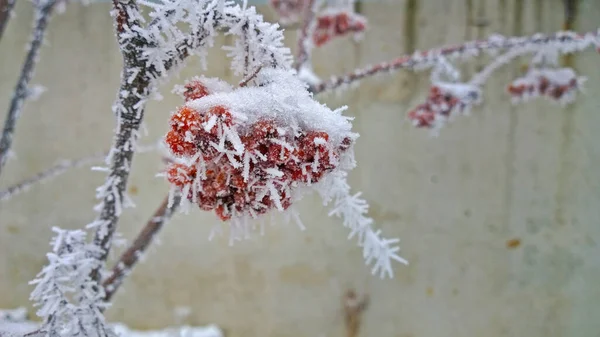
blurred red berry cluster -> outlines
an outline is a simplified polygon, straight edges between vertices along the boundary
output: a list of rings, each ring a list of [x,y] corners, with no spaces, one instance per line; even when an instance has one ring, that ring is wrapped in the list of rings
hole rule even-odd
[[[283,22],[286,23],[296,22],[300,17],[304,9],[308,2],[308,0],[270,0],[270,4],[271,6]]]
[[[324,174],[336,168],[341,153],[349,148],[351,141],[349,137],[335,149],[330,142],[327,132],[294,130],[289,127],[277,125],[273,120],[263,119],[252,124],[238,127],[226,106],[215,106],[205,111],[198,111],[183,105],[171,118],[170,123],[171,129],[166,136],[166,141],[172,153],[180,157],[197,158],[192,164],[171,163],[167,170],[167,180],[182,190],[188,190],[187,199],[197,203],[202,210],[213,210],[224,221],[237,214],[261,215],[274,208],[286,210],[291,205],[291,189],[301,183],[317,183]],[[211,93],[199,81],[192,81],[186,85],[184,93],[186,101],[200,98]],[[239,131],[239,141],[244,147],[240,152],[233,143],[222,133],[226,129]],[[217,144],[224,145],[221,150]]]
[[[476,88],[472,88],[464,84],[452,84],[443,86],[433,85],[430,89],[429,94],[425,102],[416,107],[408,113],[408,118],[413,121],[415,127],[432,128],[436,125],[436,119],[439,118],[447,119],[455,111],[462,112],[474,102],[480,99],[480,92]]]
[[[507,91],[512,97],[514,101],[521,101],[532,97],[543,96],[552,100],[559,101],[569,101],[574,98],[574,94],[580,86],[580,81],[573,70],[569,68],[563,68],[561,69],[537,69],[531,70],[523,77],[517,79],[507,86]]]
[[[313,34],[313,41],[316,46],[322,46],[334,38],[346,35],[350,33],[356,33],[364,31],[366,28],[366,19],[358,14],[346,11],[334,11],[330,10],[325,13],[320,14],[317,18],[316,27]]]

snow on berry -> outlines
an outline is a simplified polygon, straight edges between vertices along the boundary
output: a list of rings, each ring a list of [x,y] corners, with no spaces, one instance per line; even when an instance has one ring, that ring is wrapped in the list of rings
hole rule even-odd
[[[425,102],[416,107],[408,113],[408,117],[416,127],[430,128],[435,130],[442,126],[448,120],[452,117],[458,114],[466,114],[473,105],[478,104],[481,100],[481,90],[476,86],[460,83],[446,83],[438,82],[431,86],[430,90]]]
[[[190,100],[202,98],[203,97],[216,92],[229,92],[233,89],[230,84],[217,78],[210,78],[202,76],[195,76],[186,82],[184,86],[176,85],[174,88],[173,92],[182,96],[186,102]]]
[[[528,71],[526,75],[515,80],[507,86],[507,91],[512,98],[512,103],[520,103],[541,96],[553,101],[563,104],[567,104],[573,102],[576,97],[577,91],[581,89],[585,79],[584,77],[578,77],[572,68],[549,69],[551,68],[541,68],[539,69],[532,69]]]
[[[251,221],[276,211],[291,213],[299,221],[291,206],[308,192],[317,191],[326,203],[334,201],[334,210],[331,214],[342,217],[346,226],[358,237],[366,259],[376,261],[373,271],[392,276],[390,263],[391,259],[407,263],[396,254],[398,248],[392,246],[399,241],[382,239],[370,226],[373,221],[365,216],[367,209],[365,201],[349,194],[349,187],[346,181],[347,172],[355,167],[353,145],[358,135],[352,132],[350,118],[341,115],[344,108],[332,110],[314,100],[304,84],[289,70],[262,69],[251,81],[252,85],[224,91],[206,90],[205,81],[196,79],[187,83],[182,92],[188,101],[171,116],[169,132],[164,139],[176,159],[166,170],[166,177],[175,190],[179,190],[190,205],[194,204],[202,210],[214,212],[221,220],[230,223],[232,241],[248,234]]]

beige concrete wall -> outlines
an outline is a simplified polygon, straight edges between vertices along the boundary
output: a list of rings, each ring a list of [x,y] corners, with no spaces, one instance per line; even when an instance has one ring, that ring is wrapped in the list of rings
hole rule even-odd
[[[266,234],[228,248],[226,238],[210,242],[206,239],[216,217],[198,211],[178,216],[160,235],[161,244],[153,246],[144,263],[134,270],[107,316],[139,328],[154,328],[176,323],[172,308],[188,305],[192,311],[185,324],[218,323],[232,336],[344,336],[340,297],[348,287],[371,296],[371,305],[363,316],[362,336],[400,337],[427,336],[474,336],[585,337],[600,336],[600,257],[600,150],[599,125],[600,58],[591,51],[575,59],[576,68],[589,76],[588,95],[566,110],[541,102],[511,108],[501,89],[516,73],[518,65],[506,69],[486,86],[486,103],[468,118],[460,118],[433,140],[422,130],[414,130],[405,120],[405,112],[423,98],[428,78],[405,73],[366,81],[360,89],[326,100],[333,105],[348,104],[361,137],[357,146],[358,166],[350,179],[371,203],[372,215],[387,234],[402,237],[402,254],[412,262],[408,267],[397,266],[394,280],[379,280],[370,275],[355,244],[346,240],[346,232],[337,220],[328,218],[318,199],[305,199],[300,208],[308,231],[302,232],[292,225],[272,226]],[[70,6],[66,14],[54,17],[34,80],[50,89],[39,101],[27,103],[15,139],[16,158],[7,165],[0,187],[19,181],[63,158],[76,158],[108,148],[114,121],[110,109],[118,81],[121,59],[116,49],[107,3],[90,7]],[[392,0],[364,3],[362,8],[372,24],[364,42],[338,41],[317,52],[316,70],[321,74],[340,73],[358,66],[394,57],[407,50],[463,41],[492,33],[521,34],[560,29],[563,19],[562,0]],[[94,188],[100,184],[104,175],[80,168],[0,205],[0,308],[27,304],[30,281],[44,263],[52,226],[79,228],[93,219]],[[165,194],[166,184],[153,176],[161,167],[157,154],[138,155],[129,187],[138,208],[126,211],[119,228],[125,238],[132,238]],[[0,107],[6,107],[24,52],[30,28],[31,12],[27,1],[22,0],[0,46]],[[147,111],[148,143],[166,131],[167,113],[180,103],[167,85],[163,102],[152,102]],[[576,27],[579,31],[597,28],[600,2],[581,1]],[[210,75],[231,77],[220,51],[210,54]],[[184,71],[183,78],[200,72],[195,62]],[[520,239],[519,247],[507,248],[507,240]],[[466,74],[472,73],[478,64],[471,65]]]

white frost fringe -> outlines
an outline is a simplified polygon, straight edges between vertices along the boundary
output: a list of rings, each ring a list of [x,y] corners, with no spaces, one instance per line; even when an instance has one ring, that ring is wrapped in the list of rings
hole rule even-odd
[[[219,327],[213,324],[205,326],[188,326],[186,325],[166,328],[161,330],[147,330],[149,331],[134,330],[121,323],[110,324],[110,328],[120,337],[223,337],[223,332]],[[24,307],[10,310],[0,310],[0,337],[8,337],[17,336],[21,337],[25,334],[35,331],[39,327],[39,323],[27,320],[27,311]]]

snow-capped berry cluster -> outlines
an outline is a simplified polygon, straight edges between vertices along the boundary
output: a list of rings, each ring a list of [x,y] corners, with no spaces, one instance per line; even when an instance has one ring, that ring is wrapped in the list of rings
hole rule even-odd
[[[280,127],[272,120],[261,120],[255,123],[239,138],[244,149],[242,154],[234,154],[230,157],[223,155],[214,144],[218,143],[218,134],[220,130],[237,127],[232,124],[231,114],[222,105],[203,112],[183,107],[171,119],[181,125],[170,131],[169,135],[185,133],[189,132],[189,138],[172,136],[167,138],[167,142],[174,154],[196,156],[196,161],[189,164],[174,163],[168,169],[168,181],[181,189],[188,187],[188,200],[196,202],[202,210],[214,210],[221,220],[228,220],[235,215],[249,214],[255,217],[275,208],[281,211],[286,210],[291,204],[291,189],[301,183],[309,184],[318,182],[324,174],[334,169],[337,164],[340,153],[349,147],[342,146],[334,150],[328,143],[329,137],[326,132],[310,131],[295,132],[290,128]],[[233,143],[226,141],[224,147],[234,152]],[[204,177],[197,168],[199,164],[205,166]],[[195,182],[199,184],[196,189],[192,186]],[[347,145],[352,141],[347,137]],[[209,122],[215,118],[216,122]]]
[[[170,117],[171,129],[164,138],[175,160],[168,166],[165,174],[174,191],[180,191],[187,204],[196,204],[200,209],[213,211],[230,226],[230,241],[246,237],[255,224],[250,221],[273,211],[284,211],[302,226],[297,213],[289,208],[308,193],[317,192],[325,205],[332,204],[330,215],[340,217],[350,232],[349,238],[357,238],[367,264],[373,264],[372,272],[392,276],[391,260],[408,263],[398,255],[398,239],[381,238],[381,231],[372,229],[373,220],[367,216],[368,203],[357,194],[352,195],[347,180],[348,172],[356,166],[352,147],[358,135],[352,132],[350,118],[341,115],[345,107],[333,110],[313,99],[306,86],[293,71],[268,68],[262,69],[237,89],[220,80],[198,77],[177,89],[187,102]]]
[[[578,90],[580,90],[584,81],[584,77],[578,77],[574,70],[570,68],[551,69],[547,68],[533,69],[528,71],[526,75],[515,80],[507,86],[507,91],[512,98],[513,103],[517,103],[541,96],[560,103],[565,104],[572,102],[575,98]]]
[[[269,115],[258,116],[251,122],[231,110],[236,107],[225,104],[209,104],[204,108],[194,108],[187,103],[171,116],[170,124],[171,128],[164,139],[174,155],[189,160],[171,164],[167,170],[167,180],[186,193],[186,197],[204,210],[214,210],[222,220],[248,215],[254,218],[275,208],[281,212],[291,206],[293,189],[301,185],[310,185],[318,182],[324,175],[337,167],[342,153],[351,147],[353,137],[350,133],[340,140],[332,141],[328,132],[299,125],[281,123]],[[195,78],[179,90],[188,102],[198,102],[217,93],[233,93],[226,83],[213,79]],[[266,104],[262,109],[270,109]],[[245,87],[236,90],[246,91]]]
[[[345,10],[335,9],[331,8],[320,14],[316,19],[316,26],[313,35],[313,41],[316,46],[322,46],[334,38],[346,35],[352,33],[358,33],[363,32],[366,28],[366,19],[361,15]]]
[[[471,106],[478,104],[481,100],[481,90],[477,87],[472,85],[460,83],[437,83],[431,86],[430,90],[425,102],[416,107],[408,113],[408,117],[416,127],[431,128],[437,128],[454,115],[461,113],[467,113]]]

